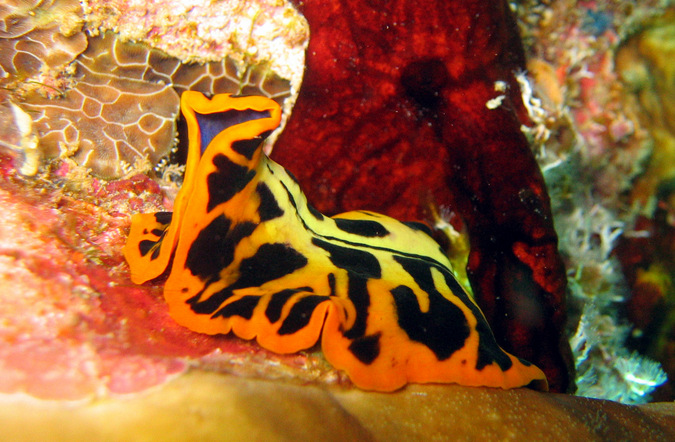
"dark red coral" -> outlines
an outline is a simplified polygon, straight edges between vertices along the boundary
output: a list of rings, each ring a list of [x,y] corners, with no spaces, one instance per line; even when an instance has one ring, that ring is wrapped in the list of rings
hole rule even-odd
[[[543,178],[519,126],[527,121],[514,73],[524,69],[524,56],[517,29],[506,1],[471,0],[383,1],[336,0],[329,2],[314,0],[297,4],[310,23],[311,35],[304,82],[292,117],[277,143],[272,157],[297,174],[310,200],[323,212],[333,214],[352,209],[370,209],[403,219],[426,219],[430,203],[459,213],[469,232],[471,245],[468,269],[475,295],[503,348],[537,364],[546,372],[553,391],[566,391],[573,385],[571,355],[564,334],[566,280]],[[496,107],[485,104],[503,94],[502,102]],[[495,82],[504,82],[508,88],[503,92],[495,89]]]

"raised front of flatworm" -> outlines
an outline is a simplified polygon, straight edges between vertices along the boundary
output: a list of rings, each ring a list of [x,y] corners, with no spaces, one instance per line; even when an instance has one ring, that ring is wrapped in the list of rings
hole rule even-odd
[[[422,226],[366,211],[354,211],[327,218],[308,203],[292,174],[263,154],[262,141],[280,123],[281,111],[276,102],[263,97],[233,97],[225,93],[210,100],[198,92],[189,91],[182,94],[181,106],[188,125],[189,149],[183,186],[175,201],[174,212],[135,215],[124,251],[135,284],[156,278],[171,266],[164,292],[173,319],[194,331],[213,334],[232,332],[243,339],[256,339],[261,346],[277,353],[291,353],[314,346],[320,340],[326,358],[334,367],[346,371],[353,383],[363,389],[391,391],[410,383],[456,383],[464,385],[511,388],[529,385],[546,390],[546,380],[542,370],[501,350],[476,303],[456,281],[447,257]]]

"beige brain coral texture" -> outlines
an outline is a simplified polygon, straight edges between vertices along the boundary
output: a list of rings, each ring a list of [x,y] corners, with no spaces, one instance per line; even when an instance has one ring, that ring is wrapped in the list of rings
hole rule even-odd
[[[144,63],[148,51],[125,51],[120,49],[113,34],[91,39],[88,48],[77,60],[76,86],[66,92],[58,99],[51,99],[32,93],[23,104],[33,115],[35,126],[40,134],[40,145],[46,157],[72,156],[78,164],[88,167],[98,175],[107,178],[120,177],[134,166],[138,169],[147,169],[167,153],[172,145],[175,132],[175,121],[178,110],[178,96],[169,83],[162,81],[155,71]]]
[[[48,0],[42,1],[4,0],[0,7],[0,86],[9,87],[35,75],[45,68],[57,69],[69,63],[87,47],[86,36],[80,31],[82,26],[81,9],[79,2],[75,0]]]
[[[28,155],[33,146],[4,145],[23,152],[22,173],[35,174],[40,158],[70,157],[99,177],[118,178],[132,171],[147,171],[169,153],[175,143],[180,91],[191,89],[210,94],[227,92],[265,95],[276,100],[290,110],[293,88],[291,82],[275,74],[273,60],[247,60],[239,54],[212,54],[217,61],[205,62],[206,57],[187,57],[192,63],[187,64],[150,45],[150,38],[140,38],[146,43],[133,43],[116,33],[106,32],[87,38],[82,29],[83,13],[79,3],[71,0],[22,1],[0,5],[0,85],[11,91],[0,99],[10,107],[16,102],[33,120],[32,131],[38,141],[39,155]],[[99,34],[100,23],[93,19],[96,29],[83,25],[92,34]],[[174,17],[175,25],[180,27],[182,22]],[[4,125],[11,128],[19,125]]]

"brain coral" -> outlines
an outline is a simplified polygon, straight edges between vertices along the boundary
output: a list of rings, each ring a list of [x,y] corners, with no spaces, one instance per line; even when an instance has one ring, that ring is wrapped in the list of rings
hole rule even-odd
[[[133,169],[147,169],[169,153],[176,135],[176,120],[179,104],[177,91],[191,89],[213,94],[217,92],[250,93],[263,93],[282,102],[289,92],[288,83],[273,76],[267,76],[258,69],[248,69],[240,79],[233,63],[227,59],[221,62],[186,65],[156,49],[137,43],[123,42],[110,32],[89,40],[89,48],[76,59],[75,86],[57,99],[41,96],[37,90],[28,94],[22,106],[32,113],[36,129],[40,135],[41,152],[47,157],[70,156],[79,164],[90,168],[96,175],[106,178],[118,178]]]
[[[154,70],[145,64],[149,51],[121,50],[112,33],[91,39],[88,49],[77,60],[76,85],[57,99],[40,96],[37,92],[28,95],[23,105],[33,116],[36,129],[40,135],[41,150],[46,157],[71,156],[78,164],[88,167],[97,175],[107,178],[121,177],[132,165],[140,166],[148,160],[153,165],[170,150],[175,133],[175,120],[178,108],[178,95]]]
[[[0,85],[7,86],[37,74],[44,65],[50,68],[58,68],[70,62],[85,49],[87,44],[85,35],[79,31],[82,25],[80,3],[75,0],[46,0],[42,1],[6,0],[0,6]]]
[[[188,21],[177,19],[169,4],[158,4],[147,10],[148,20],[139,20],[132,7],[112,25],[97,20],[97,13],[116,3],[112,1],[83,4],[88,13],[86,23],[79,2],[73,0],[11,1],[0,6],[0,85],[12,91],[6,101],[18,104],[34,121],[28,131],[37,134],[39,155],[27,155],[28,146],[10,146],[24,149],[23,173],[35,174],[39,158],[70,157],[99,177],[117,178],[132,170],[147,170],[168,154],[174,145],[179,93],[190,88],[210,94],[226,92],[265,95],[278,101],[288,112],[293,101],[293,82],[279,76],[278,60],[259,57],[264,46],[256,40],[251,46],[214,45],[213,39],[175,39],[190,29],[201,29],[198,19],[213,24],[209,17],[234,24],[233,36],[242,22],[251,26],[250,35],[257,25],[273,31],[270,23],[295,29],[288,7],[260,0],[229,11],[230,17],[218,16],[222,11],[215,6],[209,10],[204,4],[199,9],[199,14]],[[130,29],[129,22],[135,23],[135,35],[142,43],[128,42],[132,36],[100,31],[113,27],[121,31]],[[172,41],[172,56],[157,48],[167,41]],[[267,17],[275,10],[286,22]],[[306,27],[299,26],[300,32],[289,33],[306,37]],[[271,32],[269,40],[278,40],[279,33]],[[88,39],[82,29],[86,29],[93,36]],[[164,33],[164,38],[157,35],[157,29]],[[194,48],[196,40],[204,43]],[[159,27],[157,19],[165,21]],[[182,52],[176,49],[182,43]],[[300,80],[295,78],[296,89]]]

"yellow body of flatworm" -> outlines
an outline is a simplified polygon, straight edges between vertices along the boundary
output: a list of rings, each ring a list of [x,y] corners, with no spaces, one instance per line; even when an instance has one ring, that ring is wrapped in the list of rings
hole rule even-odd
[[[309,204],[294,177],[262,152],[262,141],[279,124],[281,112],[275,101],[261,97],[235,97],[225,94],[208,99],[198,92],[184,92],[180,103],[188,126],[189,149],[183,186],[175,201],[174,212],[135,215],[124,252],[134,282],[141,283],[159,276],[171,265],[164,292],[173,319],[194,331],[211,334],[232,332],[243,339],[256,339],[261,346],[278,353],[291,353],[314,346],[320,340],[323,354],[334,367],[346,371],[353,383],[364,389],[392,391],[410,382],[428,382],[509,388],[531,385],[545,390],[546,378],[540,369],[500,349],[485,319],[470,295],[457,283],[446,255],[420,224],[400,222],[386,216],[363,210],[328,217],[321,214]]]

